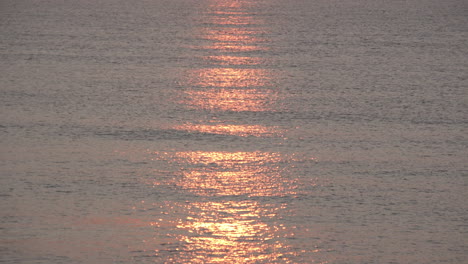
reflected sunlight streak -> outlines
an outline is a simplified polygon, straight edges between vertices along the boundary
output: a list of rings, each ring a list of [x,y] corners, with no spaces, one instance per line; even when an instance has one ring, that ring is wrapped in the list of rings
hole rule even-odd
[[[195,194],[205,196],[237,196],[241,195],[249,197],[295,195],[297,187],[295,181],[290,179],[285,178],[282,174],[287,169],[288,163],[277,153],[253,152],[206,152],[198,151],[196,152],[179,152],[172,154],[166,153],[164,159],[176,162],[182,166],[180,169],[180,176],[172,180],[172,184],[179,186],[183,189]]]
[[[211,53],[202,57],[210,66],[191,69],[186,76],[185,83],[189,89],[184,90],[184,99],[178,102],[192,108],[217,111],[233,111],[237,112],[244,111],[275,111],[275,107],[278,97],[272,78],[273,74],[271,70],[252,66],[259,66],[266,61],[258,56],[247,56],[247,54],[268,50],[265,30],[261,27],[255,25],[261,24],[258,17],[254,17],[243,9],[243,5],[248,4],[235,1],[217,1],[212,3],[207,22],[199,29],[197,38],[210,43],[193,48],[196,50]]]
[[[232,135],[244,137],[250,136],[263,137],[282,136],[276,127],[267,127],[259,125],[243,125],[221,124],[214,124],[210,125],[202,124],[195,124],[187,123],[180,126],[176,126],[175,129],[180,130],[190,131],[194,131],[204,133],[218,134],[227,135]]]
[[[247,90],[237,89],[202,89],[198,90],[193,90],[185,92],[189,97],[185,102],[186,105],[197,109],[211,110],[232,111],[238,112],[245,111],[259,112],[264,111],[277,111],[274,107],[274,101],[277,95],[274,91],[270,90],[251,89]]]
[[[287,205],[281,201],[286,197],[297,197],[297,179],[289,177],[292,158],[276,152],[252,151],[187,151],[173,152],[152,152],[154,162],[166,162],[168,168],[163,177],[150,179],[155,189],[164,185],[188,197],[185,203],[179,202],[169,208],[167,214],[170,223],[176,226],[174,232],[168,235],[176,239],[171,248],[179,254],[172,261],[183,263],[271,263],[280,262],[289,263],[289,257],[296,255],[288,240],[291,236],[291,230],[285,227],[277,216],[278,211],[284,211]],[[248,120],[247,124],[240,124],[233,120],[223,120],[222,115],[215,115],[221,112],[242,112],[279,111],[278,91],[275,87],[275,74],[272,70],[261,66],[267,61],[261,57],[269,48],[263,21],[254,13],[248,12],[251,2],[243,1],[213,0],[209,8],[204,14],[206,19],[200,23],[194,39],[200,42],[193,48],[193,52],[203,59],[202,66],[184,71],[183,91],[178,102],[186,107],[198,110],[210,111],[214,114],[206,115],[205,119],[174,125],[172,129],[194,132],[243,137],[282,138],[284,133],[276,127],[268,127],[255,123],[256,119]],[[169,218],[176,209],[182,216],[176,220]],[[260,202],[262,200],[273,201],[269,204]],[[213,139],[220,136],[206,135]]]
[[[181,234],[180,239],[186,243],[187,249],[185,258],[189,259],[195,263],[254,263],[258,261],[274,261],[279,259],[286,260],[288,253],[292,255],[288,246],[275,239],[281,236],[280,232],[285,228],[281,225],[277,226],[272,226],[265,223],[265,221],[275,216],[275,212],[269,212],[257,202],[247,200],[247,201],[207,202],[194,203],[187,207],[191,214],[187,219],[181,222],[177,227],[195,234],[189,236]]]
[[[195,70],[191,72],[190,81],[192,85],[203,87],[219,87],[226,88],[224,87],[246,88],[261,87],[269,85],[269,75],[268,71],[261,69],[245,69],[223,68],[210,68],[206,69],[201,69]]]
[[[247,66],[258,65],[265,61],[264,60],[258,57],[252,57],[232,56],[225,56],[220,55],[216,56],[208,56],[204,58],[205,60],[210,62],[214,64],[223,65],[245,65]]]
[[[226,42],[237,42],[254,44],[262,42],[266,42],[266,39],[257,35],[265,32],[250,29],[230,28],[223,28],[221,29],[206,29],[202,32],[204,33],[203,38],[209,40],[221,42],[225,43]]]

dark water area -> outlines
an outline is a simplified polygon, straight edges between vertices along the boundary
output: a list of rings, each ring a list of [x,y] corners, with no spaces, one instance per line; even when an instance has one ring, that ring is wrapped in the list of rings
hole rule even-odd
[[[464,1],[289,0],[154,0],[120,1],[0,0],[0,169],[0,263],[465,263],[468,258],[468,152],[468,4]]]

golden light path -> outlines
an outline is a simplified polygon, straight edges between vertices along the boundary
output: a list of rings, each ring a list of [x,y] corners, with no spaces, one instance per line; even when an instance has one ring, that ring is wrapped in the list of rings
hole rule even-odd
[[[278,230],[284,230],[285,226],[271,226],[262,221],[262,218],[271,218],[275,216],[275,212],[269,212],[264,209],[262,205],[254,201],[229,201],[225,202],[205,202],[192,204],[190,209],[194,214],[178,225],[179,228],[190,230],[195,234],[190,236],[180,236],[180,239],[188,244],[187,256],[180,256],[185,259],[189,259],[191,263],[258,263],[258,261],[267,261],[271,263],[279,259],[286,260],[288,254],[291,250],[284,244],[274,239],[278,236]],[[189,252],[196,252],[196,254],[188,253]]]
[[[256,57],[240,56],[218,55],[215,55],[211,56],[206,56],[204,59],[207,61],[212,64],[219,65],[230,65],[234,66],[239,65],[243,65],[247,66],[258,65],[262,63],[264,61],[260,58]]]
[[[202,88],[220,87],[223,88],[229,87],[236,88],[242,88],[249,89],[268,85],[269,78],[267,70],[261,69],[245,69],[223,68],[211,68],[207,69],[203,69],[193,70],[190,77],[190,83],[195,86],[198,86]]]
[[[236,28],[219,28],[215,29],[211,28],[209,29],[205,29],[202,31],[203,39],[211,40],[220,43],[225,43],[229,42],[238,43],[246,43],[252,45],[258,44],[266,41],[265,37],[259,37],[258,34],[264,32],[259,30]],[[265,47],[260,47],[264,50],[268,49]]]
[[[267,41],[263,36],[265,32],[259,25],[263,23],[243,8],[244,2],[230,1],[216,1],[211,4],[207,22],[197,33],[199,39],[207,40],[208,43],[194,48],[210,53],[202,59],[213,67],[203,67],[189,70],[184,82],[188,88],[184,90],[185,96],[179,103],[191,108],[215,111],[232,111],[236,112],[251,111],[257,112],[262,111],[275,111],[275,104],[278,99],[277,92],[271,88],[273,84],[271,71],[260,66],[266,61],[257,55],[252,54],[268,50]]]
[[[280,174],[287,169],[288,161],[281,158],[278,153],[253,152],[205,152],[199,151],[197,152],[155,153],[158,159],[161,159],[178,164],[180,167],[179,177],[174,178],[169,184],[173,184],[192,193],[203,196],[237,196],[242,195],[246,197],[271,196],[278,196],[291,195],[295,194],[296,184],[293,180],[288,180]],[[156,182],[153,184],[160,184]]]
[[[219,134],[224,135],[231,135],[243,137],[251,136],[260,137],[265,137],[282,136],[278,128],[274,127],[269,127],[258,125],[245,125],[223,124],[197,124],[187,123],[183,125],[177,126],[174,129],[190,131],[195,131],[203,133]]]
[[[179,231],[172,235],[183,245],[175,261],[181,261],[185,263],[256,263],[263,261],[270,263],[275,263],[280,259],[287,264],[287,258],[296,254],[286,242],[288,237],[292,236],[291,231],[283,224],[274,219],[286,209],[286,204],[282,203],[267,204],[254,200],[255,197],[279,197],[295,195],[296,182],[286,179],[282,174],[288,167],[293,157],[283,157],[280,153],[259,152],[223,152],[189,151],[187,152],[156,152],[152,153],[155,159],[174,164],[175,177],[164,183],[154,181],[155,185],[165,184],[171,186],[177,186],[189,193],[206,198],[184,203],[171,204],[171,211],[175,210],[184,212],[185,217],[177,220],[170,220]]]
[[[277,95],[273,92],[268,90],[263,91],[255,89],[244,90],[240,89],[223,89],[218,88],[214,89],[192,90],[186,92],[190,99],[187,100],[186,105],[193,108],[207,110],[229,111],[240,112],[244,111],[259,112],[266,111],[272,109],[274,105],[274,99]],[[271,96],[267,97],[269,93]]]
[[[265,204],[255,199],[266,197],[270,199],[296,195],[297,181],[284,176],[291,158],[275,152],[255,151],[170,151],[152,153],[155,160],[165,162],[170,165],[172,177],[165,178],[165,180],[155,179],[152,184],[172,186],[197,198],[192,201],[172,203],[168,213],[175,211],[182,211],[184,216],[177,220],[169,218],[169,222],[175,224],[174,236],[182,246],[178,249],[178,255],[171,261],[183,263],[272,263],[278,262],[289,263],[288,258],[296,254],[287,243],[287,237],[291,235],[289,230],[275,218],[287,206],[282,203]],[[184,86],[179,105],[202,112],[220,113],[225,112],[275,112],[278,106],[278,95],[274,88],[274,76],[270,70],[261,66],[266,62],[261,57],[262,52],[268,51],[266,35],[260,20],[245,8],[250,2],[221,0],[211,2],[195,38],[201,41],[199,46],[193,47],[195,52],[201,52],[204,66],[186,71],[182,82]],[[173,129],[195,132],[246,137],[282,137],[282,131],[276,127],[269,127],[259,124],[243,124],[238,121],[207,117],[175,125]]]

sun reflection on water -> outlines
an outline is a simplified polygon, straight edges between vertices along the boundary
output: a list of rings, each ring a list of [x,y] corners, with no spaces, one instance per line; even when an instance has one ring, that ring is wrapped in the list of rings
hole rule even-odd
[[[183,191],[183,195],[190,194],[191,199],[184,201],[168,201],[158,207],[162,210],[159,221],[155,221],[153,227],[166,230],[168,239],[160,238],[154,241],[164,241],[164,249],[155,250],[156,256],[164,256],[168,250],[178,253],[171,256],[171,262],[179,263],[290,263],[289,259],[298,254],[290,244],[289,239],[294,236],[294,226],[289,226],[282,221],[282,216],[289,210],[284,198],[296,196],[297,182],[287,177],[288,171],[295,159],[294,155],[288,156],[277,152],[247,151],[230,152],[224,151],[190,151],[170,152],[150,152],[154,161],[166,162],[173,177],[154,179],[154,186],[168,185]]]
[[[263,261],[274,262],[281,258],[283,262],[287,259],[288,255],[292,255],[291,249],[280,240],[277,239],[281,234],[285,228],[282,224],[274,225],[267,224],[277,213],[272,210],[268,211],[267,207],[254,201],[247,200],[245,201],[207,202],[193,203],[185,208],[190,211],[190,216],[178,224],[178,228],[189,231],[192,235],[182,235],[178,238],[185,243],[187,250],[185,250],[181,257],[193,263],[258,263],[258,261]]]
[[[284,160],[279,153],[253,152],[209,152],[197,151],[195,152],[182,152],[158,154],[161,158],[180,165],[179,171],[179,176],[171,180],[171,184],[178,186],[183,189],[194,194],[204,196],[238,196],[240,195],[248,197],[269,196],[279,196],[292,195],[296,194],[296,182],[281,175],[288,168],[288,161]]]
[[[218,55],[214,55],[212,56],[206,56],[204,59],[209,63],[219,65],[243,65],[247,66],[258,65],[265,61],[264,60],[258,57],[238,56]]]
[[[237,14],[231,15],[223,14],[223,16],[218,16],[213,18],[210,22],[213,24],[220,26],[250,26],[255,25],[260,23],[260,21],[259,20],[255,20],[251,17],[253,16],[246,15],[242,15],[238,13]]]
[[[178,256],[170,261],[184,263],[289,263],[288,258],[296,254],[288,242],[290,231],[278,218],[278,213],[286,209],[286,204],[281,201],[286,197],[295,197],[297,193],[297,180],[287,176],[292,158],[278,152],[258,151],[173,151],[152,153],[155,160],[167,163],[169,176],[154,180],[153,185],[158,188],[165,184],[189,197],[191,201],[172,203],[167,215],[173,214],[177,211],[181,217],[176,220],[168,216],[168,222],[175,225],[170,235],[177,240],[174,246]],[[215,115],[219,113],[228,114],[235,112],[274,112],[279,110],[278,92],[275,86],[275,73],[265,65],[266,61],[261,54],[269,50],[264,24],[259,17],[248,11],[249,1],[213,1],[204,15],[205,20],[200,23],[194,39],[199,41],[192,50],[203,59],[203,67],[193,68],[183,72],[183,92],[178,103],[191,109],[211,112],[207,119],[202,118],[175,125],[171,128],[183,131],[242,137],[283,138],[282,131],[277,127],[258,124],[251,120],[243,124],[236,120],[227,120]],[[270,205],[259,200],[268,199],[274,202]]]
[[[201,47],[202,50],[206,50],[236,53],[242,52],[263,51],[268,50],[268,46],[265,46],[266,40],[264,37],[261,37],[262,31],[258,31],[245,29],[235,28],[222,28],[218,29],[207,29],[202,31],[202,39],[208,40],[214,42],[212,43]]]
[[[197,124],[187,123],[181,126],[177,126],[174,128],[178,130],[195,131],[205,133],[227,135],[233,135],[243,137],[251,136],[260,137],[264,137],[281,136],[281,134],[276,127],[269,127],[258,125],[245,125],[223,124]]]
[[[231,28],[226,28],[214,29],[206,29],[202,32],[205,34],[201,37],[204,39],[215,41],[223,43],[228,42],[235,42],[255,44],[264,42],[268,41],[263,37],[258,35],[264,32],[251,29]]]
[[[249,111],[255,112],[264,111],[275,111],[274,102],[278,95],[275,91],[260,89],[250,89],[246,90],[244,89],[222,88],[208,88],[206,89],[195,89],[186,91],[186,97],[182,102],[187,106],[198,109],[210,110],[242,112]],[[240,87],[244,87],[239,82],[247,82],[234,79],[228,84],[224,82],[223,86],[232,85]],[[258,80],[253,80],[253,83],[261,82]],[[211,84],[213,84],[213,80],[210,80]]]
[[[195,39],[204,40],[193,47],[194,51],[201,52],[206,66],[188,70],[185,74],[183,83],[186,88],[179,103],[191,108],[215,111],[233,111],[237,112],[248,111],[276,111],[278,97],[273,78],[274,74],[270,69],[261,66],[267,62],[262,58],[260,53],[268,50],[268,39],[259,17],[253,15],[245,9],[246,2],[228,1],[216,1],[211,4],[206,20],[198,29]]]
[[[204,69],[193,70],[189,77],[191,85],[202,87],[219,87],[223,88],[227,87],[240,88],[252,88],[264,86],[269,85],[269,79],[268,72],[263,69],[246,69],[224,68],[210,68]]]
[[[198,90],[187,91],[188,98],[186,104],[187,106],[198,109],[209,110],[243,112],[248,111],[252,112],[275,111],[273,102],[271,101],[277,96],[275,92],[269,90],[251,89],[247,90],[235,89],[204,89]],[[266,96],[267,93],[271,96]]]

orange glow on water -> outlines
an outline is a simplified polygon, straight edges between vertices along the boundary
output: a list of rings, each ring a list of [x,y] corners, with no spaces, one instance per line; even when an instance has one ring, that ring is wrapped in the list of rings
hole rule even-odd
[[[221,124],[192,124],[188,123],[174,128],[180,130],[195,131],[205,133],[217,134],[230,135],[245,137],[249,136],[264,137],[276,136],[281,135],[277,129],[273,127],[267,127],[259,125],[243,125]]]
[[[213,11],[208,14],[213,15],[248,15],[251,13],[239,11]]]
[[[236,1],[230,0],[211,0],[211,2],[214,2],[209,6],[213,9],[212,13],[222,12],[223,13],[239,12],[240,8],[242,7],[243,3],[240,1],[234,0]],[[234,11],[223,11],[225,10],[236,10]]]
[[[161,219],[151,226],[168,230],[169,241],[157,239],[170,246],[174,245],[177,254],[172,257],[171,262],[178,263],[289,263],[289,259],[298,254],[287,241],[293,234],[294,227],[285,226],[277,215],[283,215],[288,205],[277,200],[269,204],[254,197],[282,197],[296,194],[296,182],[286,176],[293,157],[274,152],[248,151],[231,152],[219,151],[186,151],[184,152],[152,152],[156,161],[166,161],[172,178],[166,178],[165,184],[175,187],[193,195],[193,199],[182,202],[169,202],[157,208],[167,208],[162,212]],[[156,256],[165,252],[155,251]],[[161,182],[155,182],[156,186]]]
[[[214,17],[210,22],[213,24],[220,26],[249,26],[254,25],[259,23],[259,21],[252,18],[252,16],[242,15],[236,14],[234,15],[226,15]]]
[[[271,84],[271,80],[270,73],[264,69],[246,69],[224,68],[209,68],[205,69],[192,70],[188,76],[188,84],[198,87],[197,89],[190,89],[185,91],[186,98],[182,103],[195,108],[228,111],[270,111],[274,110],[274,105],[278,98],[277,92],[275,90],[268,88]],[[233,57],[217,57],[217,59],[226,59],[233,60]],[[243,58],[239,60],[247,60]]]
[[[204,48],[212,50],[220,51],[225,52],[244,52],[261,51],[267,49],[264,47],[262,47],[254,45],[248,45],[240,43],[215,43],[215,44],[208,46],[204,47]]]
[[[183,188],[199,195],[210,196],[246,195],[250,197],[255,196],[269,196],[282,195],[288,189],[284,186],[284,182],[278,181],[279,176],[277,171],[267,171],[260,169],[251,169],[248,171],[240,171],[230,172],[216,171],[212,172],[202,171],[192,171],[184,174],[183,181],[178,184]]]
[[[206,69],[200,69],[192,71],[190,78],[190,83],[197,86],[206,87],[228,87],[241,88],[239,87],[250,88],[262,86],[265,86],[269,84],[269,75],[267,71],[263,69],[246,69],[224,68],[210,68]]]
[[[214,64],[221,65],[245,65],[249,66],[254,65],[258,65],[262,63],[263,61],[261,58],[255,57],[230,56],[224,56],[221,55],[217,56],[208,56],[204,59]]]
[[[251,151],[182,151],[180,152],[154,152],[154,162],[166,162],[168,176],[152,180],[156,189],[165,184],[195,199],[171,205],[167,212],[167,222],[176,227],[171,236],[175,241],[177,256],[170,261],[181,263],[289,263],[288,258],[296,254],[287,241],[287,228],[274,219],[278,211],[285,210],[284,204],[278,203],[268,205],[252,199],[292,196],[297,195],[297,179],[290,179],[287,173],[292,158],[275,152]],[[184,72],[183,91],[178,102],[186,107],[198,110],[207,110],[215,114],[222,111],[243,112],[278,111],[278,92],[275,87],[275,75],[272,70],[261,66],[267,62],[261,55],[269,49],[267,35],[258,16],[247,11],[249,2],[220,0],[213,1],[207,13],[207,19],[201,23],[197,30],[195,39],[201,42],[192,48],[203,60],[203,67],[191,68]],[[283,137],[282,132],[278,127],[268,127],[255,123],[242,124],[237,120],[223,120],[222,116],[211,115],[206,121],[202,118],[181,124],[176,124],[172,128],[184,131],[245,137]],[[170,217],[175,211],[184,215],[176,220]]]
[[[162,158],[180,165],[180,176],[172,180],[170,184],[174,184],[187,191],[202,196],[233,196],[243,195],[248,197],[263,196],[281,196],[295,194],[296,185],[294,180],[285,178],[282,174],[286,168],[287,163],[278,153],[254,152],[207,152],[198,151],[194,152],[178,152],[171,154],[166,154]]]
[[[263,32],[250,29],[236,28],[221,28],[219,29],[207,29],[203,30],[202,35],[204,39],[221,42],[237,42],[254,44],[266,41],[266,39],[258,35]]]
[[[190,263],[256,263],[259,261],[264,261],[273,262],[281,258],[283,261],[287,259],[283,252],[291,251],[289,247],[274,239],[280,236],[279,231],[285,227],[268,225],[263,219],[267,220],[276,214],[269,212],[257,202],[253,201],[228,201],[226,202],[204,202],[196,203],[186,206],[191,215],[181,222],[177,227],[182,230],[186,230],[194,235],[182,235],[179,239],[185,242],[187,249],[184,254],[183,259],[190,259]]]
[[[193,152],[176,152],[173,158],[176,160],[183,161],[194,164],[206,164],[204,165],[214,164],[221,165],[225,167],[232,167],[239,166],[245,164],[252,164],[263,165],[273,163],[277,163],[281,161],[281,157],[279,153],[255,152],[213,152],[195,151]]]
[[[201,56],[206,64],[205,67],[191,69],[185,73],[184,84],[187,88],[181,96],[180,103],[191,108],[215,111],[233,111],[237,112],[246,111],[276,111],[278,97],[273,78],[275,74],[270,70],[260,66],[267,61],[259,56],[258,51],[268,50],[266,33],[259,18],[248,12],[248,2],[230,1],[214,1],[209,7],[207,19],[198,29],[196,39],[203,40],[201,44],[192,48],[207,54]],[[200,131],[206,131],[210,130],[216,133],[223,131],[228,134],[245,135],[241,130],[233,126],[227,128],[207,126],[203,127],[198,126],[195,130]],[[244,127],[251,131],[259,131],[260,127]],[[256,54],[250,57],[249,54]]]
[[[242,52],[263,51],[268,50],[268,47],[264,45],[267,39],[261,36],[265,33],[259,29],[256,30],[239,27],[219,27],[217,28],[203,28],[200,33],[200,38],[211,41],[213,43],[200,47],[200,48],[208,51],[237,53]],[[228,20],[224,23],[229,24]],[[237,25],[234,21],[232,24]],[[241,18],[245,20],[245,17]]]
[[[250,89],[246,90],[240,89],[215,89],[204,89],[187,91],[188,98],[184,103],[188,106],[199,109],[211,110],[232,111],[238,112],[243,111],[251,111],[255,112],[266,111],[276,111],[274,101],[277,96],[275,92],[270,90]]]

